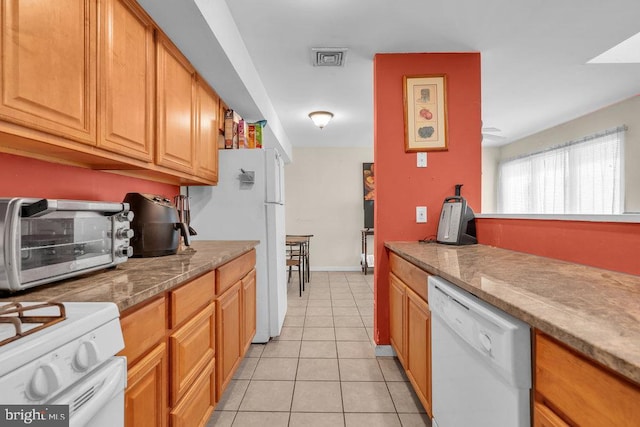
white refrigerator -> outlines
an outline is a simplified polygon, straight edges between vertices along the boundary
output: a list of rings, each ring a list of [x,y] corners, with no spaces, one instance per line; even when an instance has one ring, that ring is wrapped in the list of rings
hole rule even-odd
[[[273,149],[236,149],[219,151],[219,173],[217,186],[197,186],[183,187],[182,192],[190,197],[191,225],[197,233],[192,240],[259,240],[260,244],[256,248],[257,298],[255,343],[263,343],[280,334],[287,308],[287,281],[285,263],[284,163],[278,152]]]

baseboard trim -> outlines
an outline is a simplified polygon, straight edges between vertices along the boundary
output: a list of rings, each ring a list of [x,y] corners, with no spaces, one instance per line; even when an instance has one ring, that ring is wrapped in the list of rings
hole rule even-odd
[[[356,271],[360,271],[362,270],[360,266],[327,266],[323,267],[313,267],[309,270],[314,271],[320,271],[318,272],[327,271],[348,272]]]
[[[393,357],[397,356],[395,351],[391,345],[376,345],[375,350],[375,356],[378,357]]]

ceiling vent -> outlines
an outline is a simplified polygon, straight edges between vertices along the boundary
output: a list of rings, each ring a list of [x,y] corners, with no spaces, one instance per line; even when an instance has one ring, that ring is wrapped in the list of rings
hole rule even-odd
[[[344,66],[346,55],[348,48],[312,48],[312,60],[314,66],[329,67],[340,67]]]

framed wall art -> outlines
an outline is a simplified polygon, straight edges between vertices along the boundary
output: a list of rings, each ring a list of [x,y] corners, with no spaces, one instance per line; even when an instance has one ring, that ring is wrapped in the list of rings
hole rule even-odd
[[[447,114],[446,91],[446,75],[426,75],[422,76],[403,76],[403,83],[405,132],[405,151],[410,152],[447,150]]]

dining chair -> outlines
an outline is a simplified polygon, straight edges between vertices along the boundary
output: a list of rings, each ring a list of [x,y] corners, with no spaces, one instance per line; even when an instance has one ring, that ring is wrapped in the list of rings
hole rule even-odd
[[[300,243],[298,248],[293,251],[299,251],[300,256],[302,257],[303,263],[302,268],[305,282],[310,282],[310,242],[312,235],[307,234],[305,235],[287,235],[287,239],[288,238],[296,239],[297,241],[302,240]]]
[[[304,281],[303,260],[303,256],[299,249],[294,249],[294,245],[287,244],[287,248],[286,265],[288,268],[288,283],[291,279],[293,266],[296,267],[298,273],[299,287],[299,294],[301,298],[304,287]]]

